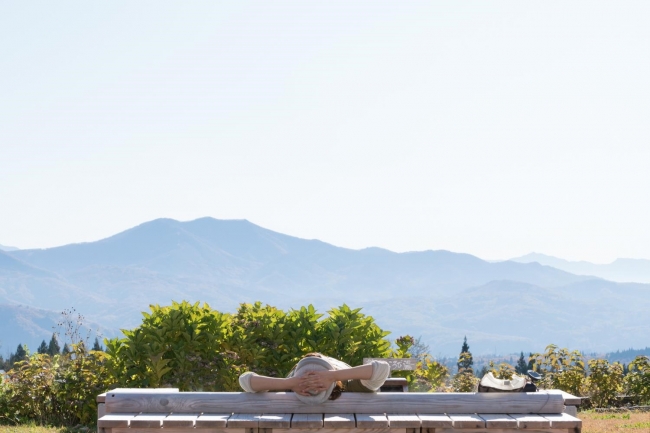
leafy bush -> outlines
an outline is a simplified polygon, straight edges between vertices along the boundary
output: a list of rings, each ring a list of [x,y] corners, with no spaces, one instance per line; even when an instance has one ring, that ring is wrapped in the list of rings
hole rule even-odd
[[[624,383],[627,393],[635,399],[637,403],[645,404],[650,403],[650,359],[646,356],[640,356],[636,357],[629,365],[629,373],[625,376]]]
[[[96,419],[97,408],[95,400],[97,395],[107,390],[112,383],[105,366],[105,358],[102,352],[87,351],[82,343],[73,344],[70,353],[52,357],[47,354],[36,354],[19,363],[7,373],[7,380],[0,385],[0,416],[6,420],[17,422],[35,421],[41,424],[74,425],[79,424],[92,425]]]
[[[107,340],[105,344],[109,370],[122,387],[176,387],[186,390],[213,390],[231,388],[236,381],[235,372],[230,370],[229,360],[235,356],[226,350],[225,341],[230,331],[231,317],[213,310],[206,304],[202,306],[184,301],[163,307],[156,305],[150,306],[151,313],[143,313],[142,325],[133,330],[123,330],[124,338]]]
[[[586,382],[587,392],[591,399],[592,406],[597,407],[608,407],[614,404],[616,397],[623,389],[623,366],[619,363],[610,364],[606,359],[595,359],[588,362],[590,374]]]
[[[471,366],[472,362],[472,354],[466,351],[460,353],[457,365],[460,367],[457,373],[453,378],[451,386],[454,392],[471,392],[476,391],[479,380],[474,374]]]
[[[143,324],[131,331],[124,331],[125,338],[107,340],[108,367],[121,385],[131,387],[148,387],[171,386],[186,390],[239,391],[237,377],[247,370],[274,377],[286,376],[298,360],[307,353],[317,351],[354,365],[361,364],[363,357],[385,357],[390,351],[390,342],[385,338],[388,333],[377,326],[372,317],[363,315],[359,309],[351,309],[346,305],[330,310],[327,317],[317,313],[312,305],[287,312],[258,302],[254,304],[242,304],[235,315],[219,313],[205,304],[182,302],[167,307],[151,306],[151,313],[144,315]]]
[[[449,375],[449,371],[447,367],[427,355],[424,360],[419,362],[414,373],[415,379],[411,387],[414,392],[432,392],[442,390]]]
[[[530,359],[532,361],[534,370],[542,374],[543,378],[538,385],[542,388],[547,389],[560,389],[574,395],[584,395],[584,390],[586,377],[585,364],[582,355],[579,351],[570,351],[565,348],[560,349],[555,345],[552,344],[546,347],[546,351],[542,354],[537,353],[531,354]]]
[[[512,379],[516,372],[514,367],[507,363],[503,362],[496,366],[494,362],[490,360],[489,364],[489,372],[491,372],[495,378],[500,379]]]

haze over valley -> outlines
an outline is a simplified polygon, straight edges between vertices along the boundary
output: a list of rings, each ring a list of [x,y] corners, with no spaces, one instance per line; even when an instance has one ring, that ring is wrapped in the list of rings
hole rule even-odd
[[[440,250],[398,253],[379,248],[346,249],[317,240],[307,240],[268,230],[247,221],[203,218],[183,223],[172,219],[153,220],[99,241],[42,249],[0,251],[0,337],[1,351],[14,350],[18,342],[34,346],[51,336],[52,326],[62,310],[73,307],[87,318],[89,328],[98,329],[105,336],[118,335],[120,329],[136,327],[150,303],[168,304],[173,300],[205,301],[221,312],[235,312],[239,303],[259,301],[284,308],[313,304],[321,311],[345,303],[375,317],[380,326],[392,332],[391,339],[407,333],[422,337],[434,354],[453,355],[466,334],[476,353],[538,351],[551,343],[575,349],[603,352],[647,345],[642,336],[650,335],[650,284],[620,283],[589,275],[580,275],[532,261],[536,256],[491,263],[471,255]]]

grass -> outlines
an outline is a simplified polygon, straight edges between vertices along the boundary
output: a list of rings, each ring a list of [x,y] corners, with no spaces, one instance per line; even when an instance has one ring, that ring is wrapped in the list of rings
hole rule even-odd
[[[68,427],[63,427],[41,426],[34,424],[24,424],[22,425],[13,426],[5,425],[0,425],[0,433],[90,433],[95,431],[93,430],[89,430],[85,428],[81,428],[75,427],[72,428]]]
[[[636,412],[614,413],[598,413],[591,411],[584,411],[577,414],[583,422],[582,433],[638,433],[642,432],[647,433],[650,429],[650,412]]]

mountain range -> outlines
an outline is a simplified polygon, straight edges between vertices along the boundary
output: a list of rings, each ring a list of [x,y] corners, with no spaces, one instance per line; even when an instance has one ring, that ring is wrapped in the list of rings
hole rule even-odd
[[[347,249],[316,240],[306,240],[267,230],[247,221],[203,218],[187,222],[165,219],[151,221],[102,240],[45,249],[0,251],[0,301],[4,318],[0,323],[1,351],[14,350],[18,342],[34,346],[52,335],[44,324],[31,326],[39,316],[46,322],[49,313],[75,307],[107,335],[117,335],[119,329],[136,327],[150,304],[168,304],[173,300],[205,301],[219,311],[234,312],[240,302],[261,301],[284,309],[313,303],[321,312],[345,303],[373,316],[382,328],[392,331],[392,339],[405,334],[421,336],[435,354],[457,354],[465,334],[476,353],[542,350],[549,342],[577,349],[600,351],[648,345],[650,320],[645,313],[650,307],[650,285],[613,282],[591,276],[578,275],[536,262],[526,263],[511,261],[491,263],[470,255],[440,250],[398,253],[379,248]],[[23,320],[8,320],[19,311]]]
[[[597,264],[585,261],[570,261],[559,258],[538,253],[531,253],[523,256],[510,259],[512,261],[523,263],[530,263],[535,262],[579,275],[590,275],[618,282],[633,282],[650,283],[650,260],[643,259],[620,258],[608,264]]]

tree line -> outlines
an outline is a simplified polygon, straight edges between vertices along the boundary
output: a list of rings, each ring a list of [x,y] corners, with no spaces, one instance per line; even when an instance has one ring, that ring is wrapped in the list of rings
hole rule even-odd
[[[54,332],[48,344],[43,340],[37,349],[36,354],[46,354],[52,357],[56,355],[71,353],[71,349],[67,342],[61,347],[58,340],[57,334]],[[7,359],[4,359],[2,355],[0,355],[0,370],[4,370],[7,371],[13,368],[16,363],[27,360],[29,357],[29,350],[27,346],[21,343],[17,347],[16,351],[10,353]],[[104,351],[97,336],[91,349],[91,350],[98,351]]]
[[[394,372],[393,376],[406,377],[411,391],[430,392],[475,391],[480,376],[490,370],[497,378],[508,378],[531,369],[543,374],[542,388],[562,389],[575,395],[591,397],[596,406],[611,404],[619,393],[629,393],[639,402],[650,402],[650,364],[647,357],[638,357],[626,370],[618,363],[609,363],[605,360],[591,360],[586,364],[580,352],[549,346],[544,353],[533,353],[525,360],[523,353],[516,365],[491,363],[479,372],[474,371],[474,360],[465,337],[456,363],[456,371],[451,375],[451,368],[430,355],[428,347],[419,340],[407,335],[392,341],[387,338],[389,332],[380,328],[372,317],[345,305],[320,313],[311,305],[286,311],[262,303],[242,304],[234,314],[218,312],[208,305],[183,301],[167,306],[152,305],[137,328],[123,331],[123,338],[104,339],[105,351],[96,338],[93,346],[80,338],[72,323],[67,324],[67,340],[61,350],[55,335],[47,345],[43,342],[34,354],[21,345],[8,361],[12,361],[0,385],[0,422],[13,423],[33,422],[56,425],[94,424],[96,417],[96,395],[117,387],[171,387],[186,391],[239,391],[238,378],[242,372],[251,371],[274,377],[285,377],[296,362],[309,352],[319,352],[354,365],[362,364],[362,358],[417,358],[417,368],[413,371]]]

